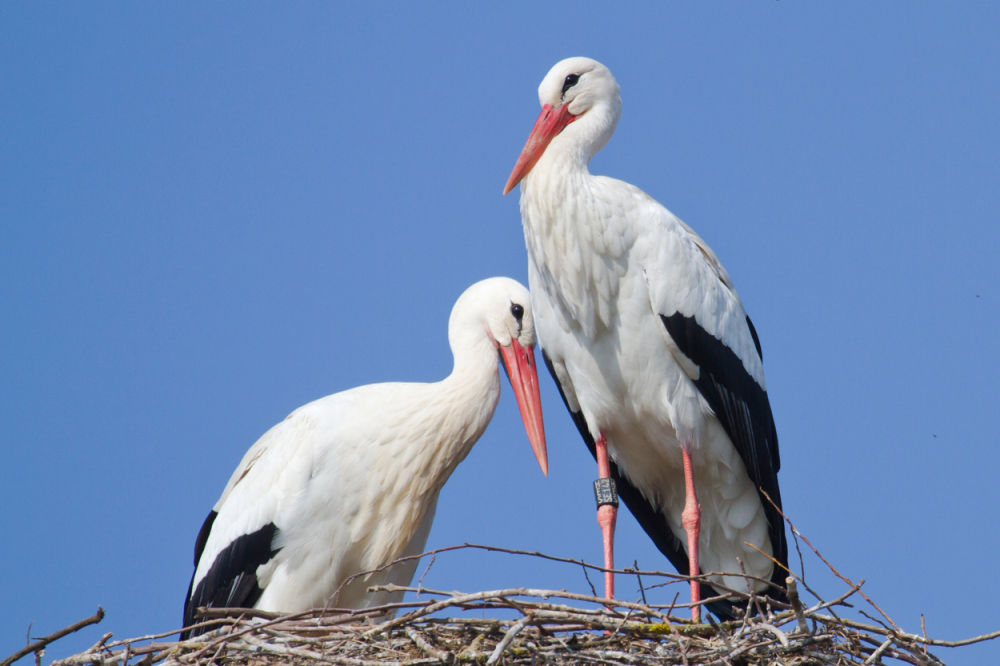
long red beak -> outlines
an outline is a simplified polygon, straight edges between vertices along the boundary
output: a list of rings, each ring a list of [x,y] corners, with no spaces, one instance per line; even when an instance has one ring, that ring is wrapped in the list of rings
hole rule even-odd
[[[578,118],[569,112],[566,104],[561,105],[558,109],[554,109],[551,105],[545,104],[536,122],[508,180],[503,193],[505,195],[510,191],[529,173],[554,137],[558,135],[568,124]]]
[[[498,345],[501,355],[501,360],[506,371],[516,398],[532,449],[544,475],[548,473],[547,453],[541,407],[537,370],[534,357],[533,347],[522,347],[515,338],[508,347]]]

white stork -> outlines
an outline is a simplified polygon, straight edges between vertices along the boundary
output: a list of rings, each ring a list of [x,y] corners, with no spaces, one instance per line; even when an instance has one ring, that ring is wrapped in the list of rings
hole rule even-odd
[[[613,569],[613,537],[619,494],[652,540],[682,574],[741,571],[774,584],[754,583],[755,591],[783,600],[784,571],[768,557],[787,565],[787,547],[781,515],[763,493],[780,507],[778,441],[767,394],[759,341],[729,276],[711,249],[693,230],[641,190],[622,181],[589,174],[588,161],[610,140],[622,111],[618,85],[608,68],[591,59],[578,57],[558,62],[538,87],[542,110],[503,192],[521,183],[520,203],[529,262],[529,277],[540,347],[574,421],[598,462],[600,481],[595,482],[606,568]],[[740,577],[714,575],[712,583],[745,593],[748,584]],[[708,606],[723,617],[731,616],[731,604],[723,599]],[[693,603],[712,591],[691,581]],[[613,574],[605,574],[606,598],[614,594]]]
[[[255,608],[268,611],[295,612],[319,607],[364,608],[399,601],[401,593],[368,593],[368,586],[391,583],[407,586],[418,562],[415,558],[339,587],[352,575],[388,565],[400,557],[422,553],[433,520],[440,490],[488,426],[500,397],[498,354],[511,382],[532,447],[543,473],[547,475],[547,458],[534,352],[535,337],[529,291],[509,278],[494,278],[475,283],[460,296],[451,313],[448,332],[455,363],[451,375],[438,383],[388,383],[363,386],[322,398],[299,408],[265,434],[246,452],[200,531],[195,544],[195,569],[185,601],[184,626],[191,626],[198,606]]]

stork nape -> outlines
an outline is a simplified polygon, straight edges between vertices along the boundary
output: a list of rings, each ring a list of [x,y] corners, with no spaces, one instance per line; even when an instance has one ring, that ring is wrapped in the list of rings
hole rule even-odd
[[[734,617],[728,589],[746,593],[752,583],[755,592],[783,602],[787,550],[777,475],[780,465],[777,436],[766,387],[759,339],[726,270],[708,245],[687,225],[638,188],[616,179],[589,174],[589,160],[610,140],[621,114],[620,88],[608,68],[590,58],[575,57],[558,62],[543,79],[538,91],[542,109],[505,187],[504,195],[521,183],[520,206],[528,254],[529,282],[539,344],[572,418],[598,463],[599,480],[595,484],[606,569],[613,569],[613,541],[619,495],[661,552],[685,575],[709,574],[707,584],[691,580],[692,618],[700,622],[700,600],[720,596],[707,607],[722,618]],[[614,573],[605,573],[605,597],[614,596]]]
[[[365,608],[401,600],[402,592],[368,592],[370,585],[409,584],[418,561],[415,557],[365,577],[349,578],[423,552],[442,487],[489,425],[500,396],[498,357],[510,380],[531,446],[544,475],[548,473],[547,454],[533,348],[535,338],[529,293],[520,283],[507,278],[492,278],[474,284],[461,295],[451,313],[447,332],[455,363],[451,375],[438,383],[391,383],[366,385],[322,398],[297,409],[261,437],[246,453],[199,532],[195,547],[195,568],[184,604],[184,628],[193,625],[198,607],[242,607],[289,613],[320,607]],[[204,632],[206,628],[184,629],[182,639]]]

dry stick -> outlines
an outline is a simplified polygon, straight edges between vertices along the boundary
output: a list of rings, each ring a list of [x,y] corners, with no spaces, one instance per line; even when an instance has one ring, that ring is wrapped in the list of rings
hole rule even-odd
[[[786,634],[771,624],[766,622],[760,622],[754,627],[768,631],[776,637],[783,647],[788,647],[789,642]]]
[[[857,646],[859,641],[870,642],[877,647],[882,639],[872,640],[865,634],[860,634],[850,630],[848,625],[882,636],[893,636],[895,645],[884,650],[882,656],[901,659],[914,664],[941,664],[933,655],[924,656],[919,651],[928,644],[950,647],[988,640],[1000,636],[1000,632],[955,642],[937,641],[923,637],[896,633],[886,627],[872,627],[859,623],[845,622],[814,613],[822,607],[840,604],[857,590],[852,589],[838,599],[804,612],[806,616],[813,615],[814,619],[823,622],[824,630],[803,642],[796,638],[795,649],[823,640],[848,641],[832,647],[840,653],[858,658]],[[444,600],[460,608],[513,608],[526,615],[525,609],[538,608],[534,613],[538,627],[548,631],[558,628],[566,631],[593,628],[597,625],[607,628],[613,628],[617,631],[642,634],[648,630],[643,622],[628,622],[632,609],[624,617],[619,613],[608,613],[603,608],[593,609],[574,609],[561,605],[527,601],[520,599],[516,601],[502,597],[480,596],[480,599],[464,603],[455,603],[455,598]],[[262,627],[281,623],[289,631],[315,631],[318,627],[334,626],[334,623],[318,625],[327,618],[305,619],[315,614],[315,610],[279,618],[265,624],[249,626],[244,621],[236,620],[229,633],[207,645],[200,639],[178,644],[168,644],[131,649],[131,655],[149,654],[138,663],[142,666],[150,666],[157,661],[168,659],[167,666],[181,666],[214,647],[218,656],[224,649],[239,650],[242,643],[234,643],[233,639],[247,631],[252,632],[258,630],[273,636],[281,633],[276,630],[267,630]],[[128,654],[128,647],[125,651],[109,655],[82,655],[88,658],[80,660],[78,655],[75,663],[81,666],[87,663],[105,666],[117,665],[123,653]],[[716,648],[710,648],[711,644],[694,637],[690,645],[704,645],[707,650],[699,649],[691,654],[702,664],[715,658],[714,663],[718,663]],[[748,635],[745,639],[733,644],[739,655],[750,649],[769,649],[770,642],[762,642]],[[282,633],[281,637],[290,642],[298,641],[309,644],[331,646],[329,642]],[[547,599],[551,597],[569,597],[567,593],[541,590],[525,590],[533,595]],[[335,622],[355,620],[378,613],[375,609],[368,609],[363,613],[336,618]],[[353,640],[359,641],[372,632],[359,629],[348,629],[348,633],[337,635],[356,636]],[[597,652],[601,659],[586,658],[587,660],[608,663],[623,663],[610,661],[604,656],[618,660],[617,653]],[[470,620],[464,625],[474,626],[482,621],[483,626],[504,627],[509,629],[510,625],[499,621],[488,625],[486,620]],[[408,607],[425,610],[431,602],[418,602],[407,604],[398,604],[396,608]],[[590,603],[601,604],[607,602],[595,596],[572,595]],[[640,613],[649,613],[652,607],[635,604],[616,604],[622,607],[635,606]],[[439,618],[423,618],[424,623],[434,623],[438,626],[445,622],[456,622]],[[357,665],[362,660],[327,660],[336,663]],[[790,620],[794,613],[793,609],[779,614],[775,619],[786,618]],[[771,631],[756,621],[752,626],[753,630]],[[428,659],[406,662],[414,666],[428,663]],[[822,655],[815,658],[823,663],[836,663]],[[868,657],[875,650],[868,648],[863,648],[863,657]],[[376,649],[395,651],[387,645],[376,646]],[[631,663],[643,663],[643,658],[637,655]],[[193,648],[203,648],[190,653],[184,656],[184,652]],[[735,652],[727,657],[731,659],[737,657]],[[736,634],[737,640],[742,634],[742,629]],[[682,648],[688,644],[684,641],[680,641]],[[359,645],[356,642],[339,645]],[[861,587],[859,583],[851,588]],[[819,652],[809,652],[810,656]],[[384,607],[380,614],[386,613]]]
[[[667,612],[667,613],[668,618],[671,614],[675,606],[676,601],[679,596],[679,593],[680,592],[676,593],[673,599]]]
[[[407,635],[421,650],[445,664],[449,664],[453,662],[455,657],[450,651],[436,649],[421,633],[412,627],[408,626],[404,629]]]
[[[763,612],[757,598],[757,596],[750,582],[747,578],[747,573],[741,558],[737,557],[736,559],[741,571],[751,599],[753,602],[758,612],[758,615],[763,616]]]
[[[1000,637],[1000,631],[990,633],[965,639],[953,641],[946,641],[935,639],[925,639],[920,636],[901,631],[896,633],[883,627],[863,623],[843,618],[837,618],[807,612],[807,615],[827,624],[836,626],[838,624],[884,636],[892,633],[900,638],[927,645],[943,647],[960,647],[995,639]]]
[[[287,616],[256,625],[252,625],[235,633],[225,634],[208,643],[205,647],[188,656],[189,659],[196,660],[204,653],[211,648],[226,642],[242,636],[261,628],[272,626],[280,622],[312,614],[313,610],[291,614]],[[243,616],[240,617],[234,625],[239,623]],[[194,642],[197,639],[192,639],[188,642]]]
[[[889,637],[865,660],[863,666],[868,666],[875,663],[892,643],[892,637]]]
[[[644,588],[641,580],[641,576],[639,572],[638,564],[637,560],[634,560],[634,567],[633,567],[636,572],[637,581],[639,586],[642,600],[642,604],[648,605],[645,593],[645,588]]]
[[[858,583],[839,597],[828,602],[823,602],[803,611],[807,615],[825,609],[832,609],[832,607],[839,605],[844,605],[850,607],[854,607],[845,600],[857,592],[865,581],[862,578]]]
[[[828,567],[835,575],[849,585],[854,586],[853,582],[838,572],[822,555],[811,543],[808,538],[798,532],[790,520],[774,502],[765,491],[760,490],[768,500],[779,512],[789,525],[792,531],[800,537],[809,547]],[[889,622],[897,632],[903,632],[885,612],[868,597],[864,592],[859,589],[859,594]]]
[[[521,619],[508,630],[500,641],[487,661],[487,666],[492,666],[497,663],[501,656],[519,632],[535,619],[530,613]]]
[[[633,609],[629,609],[611,634],[613,636],[619,634],[619,633],[633,613]]]
[[[825,601],[805,582],[804,578],[800,578],[786,566],[781,563],[770,555],[748,542],[744,542],[744,545],[749,546],[772,561],[772,563],[785,571],[791,576],[797,578],[809,592],[821,602]]]
[[[922,666],[935,663],[941,663],[937,658],[932,655],[926,655],[922,653],[919,644],[914,645],[899,639],[896,635],[889,635],[888,638],[892,640],[893,645],[885,651],[885,655],[893,658],[902,660]],[[878,643],[869,639],[869,642]],[[906,654],[900,653],[901,649]]]
[[[105,646],[102,644],[113,635],[109,632],[103,640],[88,651],[88,652],[93,651],[99,647],[103,646],[107,650],[117,647],[142,641],[160,638],[180,633],[176,630],[166,632],[134,638],[126,639],[109,643]]]
[[[106,642],[113,636],[113,632],[108,632],[102,636],[100,640],[90,648],[84,652],[89,653],[94,652],[104,647]],[[111,644],[104,649],[109,649],[117,644]],[[177,632],[169,632],[172,634]],[[142,640],[141,638],[136,640]],[[163,634],[166,635],[171,635],[169,634]]]
[[[424,593],[441,595],[447,598],[430,605],[413,602],[412,606],[421,610],[412,612],[373,629],[377,631],[390,625],[394,627],[418,617],[449,607],[457,607],[467,610],[510,608],[516,609],[521,606],[554,608],[551,604],[535,604],[519,601],[515,603],[506,597],[513,596],[535,596],[543,598],[562,598],[636,610],[646,613],[668,624],[671,618],[658,610],[667,606],[654,605],[644,606],[640,604],[626,601],[572,593],[564,590],[545,590],[518,588],[465,595],[434,590],[423,588]],[[725,599],[727,594],[704,599],[696,603],[672,604],[670,608],[691,608],[695,606],[702,606]],[[391,585],[369,587],[370,591],[405,592],[415,592],[417,588]],[[588,610],[572,609],[582,613],[601,613],[598,609]],[[735,593],[742,599],[749,598],[747,593]],[[690,624],[690,620],[679,618],[673,620]],[[621,617],[620,613],[614,612],[616,619]],[[481,600],[483,604],[475,604]]]
[[[386,666],[393,663],[332,656],[302,649],[278,646],[274,646],[255,638],[247,634],[244,639],[262,651],[285,656],[297,657],[346,666]],[[422,660],[413,660],[418,663]]]
[[[773,583],[758,577],[728,572],[712,572],[694,577],[686,577],[687,581],[696,580],[707,583],[721,593],[717,596],[702,600],[696,604],[688,604],[676,605],[677,608],[690,607],[694,605],[702,605],[722,599],[735,597],[742,601],[750,598],[747,593],[736,590],[716,581],[709,580],[713,577],[728,577],[743,578],[747,581],[759,582],[778,589]],[[660,588],[678,581],[667,583],[651,585],[648,589]],[[668,605],[650,604],[650,608],[664,608]],[[784,609],[791,607],[787,604],[775,602]]]
[[[343,616],[362,617],[370,615],[380,615],[403,608],[419,607],[431,603],[430,601],[413,601],[409,602],[394,602],[366,608],[357,609],[324,607],[311,609],[292,614],[265,611],[236,607],[199,607],[196,613],[196,617],[226,617],[243,616],[271,620],[282,620],[286,621],[308,616],[315,616],[326,617],[326,613],[339,613],[333,617],[338,618]],[[440,594],[451,595],[446,592],[438,592]],[[430,592],[426,588],[422,592]],[[412,588],[414,592],[418,588]]]
[[[555,562],[576,564],[585,568],[607,573],[626,574],[639,573],[646,575],[659,576],[684,581],[703,578],[701,576],[691,577],[657,571],[642,571],[638,572],[621,569],[609,569],[588,563],[582,560],[553,556],[534,551],[528,551],[477,544],[464,543],[464,544],[440,548],[414,555],[398,558],[387,564],[369,571],[360,572],[345,579],[331,598],[336,601],[343,588],[355,579],[383,571],[401,562],[417,559],[430,555],[464,549],[476,549],[491,552],[495,552],[536,557]]]
[[[741,645],[737,647],[739,654],[743,654],[743,651],[756,647],[764,648],[766,644],[757,642],[751,640],[749,641],[743,641]],[[605,655],[609,658],[618,658],[618,653],[606,652],[597,652],[599,656]],[[834,663],[833,661],[827,658],[816,657],[816,659],[824,663]],[[706,652],[697,652],[698,656],[703,660],[707,660],[705,656]],[[307,621],[300,621],[299,626],[308,627]],[[873,650],[865,650],[865,656],[868,656]],[[895,657],[889,650],[884,655]],[[603,663],[616,663],[614,662],[609,662],[607,658],[603,660]],[[634,658],[641,663],[642,659],[638,656]],[[602,615],[602,616],[610,619],[612,617],[608,615]],[[517,605],[524,605],[524,602],[519,601]],[[738,655],[735,654],[730,656],[733,658]],[[906,659],[907,655],[903,655],[902,658]],[[436,619],[440,622],[444,622],[444,620]],[[486,654],[482,654],[483,658],[485,658]],[[427,621],[436,620],[431,618]],[[820,639],[810,639],[814,641]],[[873,644],[878,645],[878,641]],[[602,660],[592,660],[599,662]],[[419,663],[428,663],[425,661]],[[713,663],[719,663],[717,660]],[[911,662],[912,663],[921,663],[919,662]],[[631,662],[636,664],[636,661]],[[623,655],[626,653],[619,653]],[[590,659],[586,660],[590,662]],[[702,663],[700,660],[698,663]],[[416,662],[409,662],[412,663]]]
[[[105,616],[103,609],[99,606],[96,614],[92,616],[51,634],[40,639],[8,657],[0,662],[0,666],[7,666],[32,653],[40,650],[50,643],[62,637],[75,632],[89,625],[99,623]]]
[[[716,632],[723,642],[727,651],[727,655],[731,655],[733,651],[733,648],[726,633],[716,622],[711,615],[707,615],[708,622]]]
[[[581,622],[591,628],[599,628],[612,630],[625,628],[631,631],[644,631],[649,624],[648,622],[628,622],[605,615],[586,615],[563,611],[558,611],[539,609],[533,612],[534,617],[540,621]]]
[[[214,631],[239,623],[237,618],[242,617],[251,617],[252,615],[248,612],[253,609],[223,609],[230,612],[223,616],[216,617],[196,623],[173,633],[178,633],[193,629],[212,627]],[[203,636],[211,633],[206,632],[190,638],[187,640],[209,640]],[[182,644],[187,641],[179,641],[178,644]],[[195,616],[200,615],[196,609]],[[246,614],[239,611],[248,611]]]
[[[868,613],[862,609],[858,609],[859,613],[871,621],[876,622],[889,632],[893,632],[892,631],[886,623]]]
[[[607,599],[602,597],[578,594],[561,590],[548,590],[524,588],[511,588],[501,590],[456,595],[416,611],[413,613],[428,614],[440,609],[430,610],[432,606],[442,605],[444,607],[459,605],[468,601],[473,601],[502,598],[507,604],[514,605],[507,597],[516,596],[537,597],[545,599],[552,598],[567,599],[593,603],[607,606],[610,601],[616,607],[635,609],[663,619],[667,617],[652,607],[617,599]],[[415,591],[416,588],[393,585],[371,586],[370,590],[391,592],[400,591]],[[385,627],[396,622],[402,617],[382,625]]]
[[[429,572],[436,560],[436,554],[432,554],[431,558],[425,570],[419,579],[417,587],[420,588],[422,587],[422,582],[426,576]],[[420,593],[418,590],[417,594],[418,598]]]
[[[675,582],[686,582],[697,581],[709,583],[712,577],[735,576],[741,575],[731,572],[710,572],[693,576],[685,576],[652,570],[622,569],[609,569],[579,560],[548,555],[535,551],[528,551],[476,544],[467,544],[445,547],[416,555],[401,557],[381,567],[353,575],[344,581],[332,597],[336,599],[345,585],[360,577],[380,572],[402,562],[430,555],[434,556],[438,553],[468,548],[503,553],[536,557],[554,562],[576,564],[584,568],[607,573],[646,575],[668,578]],[[770,580],[744,575],[746,580],[759,582],[778,589]],[[713,584],[714,588],[742,596],[742,593],[719,584]],[[597,596],[592,584],[590,584],[592,591]],[[656,584],[649,589],[660,586]]]
[[[455,546],[439,549],[435,551],[429,551],[424,555],[433,553],[466,548],[482,550],[489,552],[495,552],[536,557],[547,560],[561,563],[576,564],[592,570],[620,574],[633,574],[638,573],[645,575],[657,576],[674,579],[680,581],[689,581],[700,576],[692,577],[652,570],[642,570],[637,572],[630,569],[611,569],[587,563],[583,560],[554,556],[535,551],[528,551],[477,544],[466,543],[459,546]]]
[[[804,583],[805,578],[804,567],[804,559],[799,545],[797,533],[793,529],[792,533],[793,539],[800,562],[800,580]],[[792,573],[789,571],[790,575]]]
[[[594,597],[598,596],[596,590],[591,581],[586,567],[584,566],[582,569],[586,580],[589,587]]]
[[[798,594],[796,582],[794,576],[788,576],[786,579],[786,587],[787,595],[792,606],[800,631],[804,634],[810,634],[809,629]]]
[[[362,609],[339,609],[343,614],[332,617],[317,617],[310,627],[320,627],[341,625],[356,620],[369,619],[373,616],[385,615],[389,612],[404,608],[418,608],[430,605],[433,601],[415,601],[386,604]],[[286,614],[257,611],[251,609],[235,608],[200,608],[197,614],[216,615],[229,615],[252,616],[271,620],[268,622],[254,627],[269,627],[279,623],[291,622],[323,612],[325,609],[312,609],[292,614]],[[217,620],[192,626],[196,627],[221,621]]]

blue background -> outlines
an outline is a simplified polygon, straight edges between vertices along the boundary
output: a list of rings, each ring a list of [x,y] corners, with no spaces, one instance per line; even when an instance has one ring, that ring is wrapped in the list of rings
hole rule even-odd
[[[591,168],[639,185],[699,231],[727,266],[760,333],[784,466],[780,477],[786,509],[802,532],[906,629],[950,639],[999,629],[997,436],[1000,210],[1000,9],[996,3],[779,2],[604,6],[596,4],[364,4],[2,3],[0,14],[0,657],[23,646],[26,633],[45,635],[105,607],[107,620],[51,647],[46,659],[80,651],[108,630],[124,638],[178,627],[196,532],[246,448],[295,407],[332,392],[378,381],[436,381],[451,370],[445,324],[456,297],[474,281],[497,274],[528,281],[517,194],[499,195],[538,111],[537,84],[555,61],[582,54],[604,61],[621,83],[625,111],[616,135]],[[591,487],[595,468],[547,376],[541,379],[552,474],[545,480],[535,466],[507,383],[493,424],[443,492],[428,548],[473,541],[600,561]],[[469,591],[517,585],[589,590],[578,568],[468,551],[439,557],[424,585]],[[617,546],[618,563],[671,569],[624,511]],[[937,653],[951,664],[980,664],[1000,658],[1000,643]],[[811,557],[806,578],[831,597],[845,588]],[[620,595],[636,599],[635,582],[619,580]],[[675,592],[667,587],[649,600],[669,603]]]

